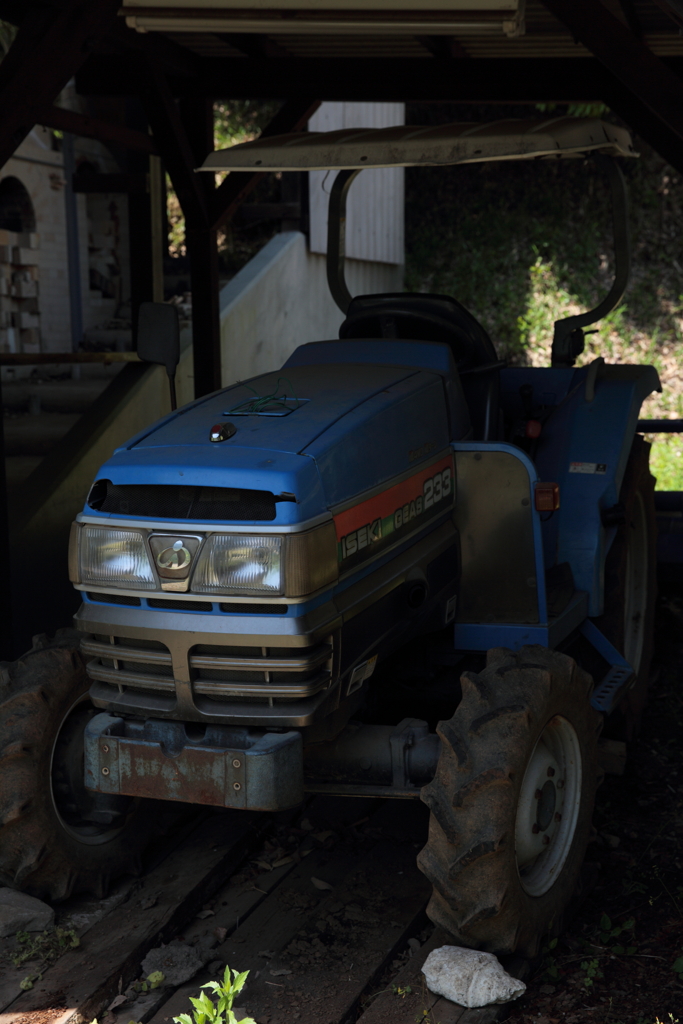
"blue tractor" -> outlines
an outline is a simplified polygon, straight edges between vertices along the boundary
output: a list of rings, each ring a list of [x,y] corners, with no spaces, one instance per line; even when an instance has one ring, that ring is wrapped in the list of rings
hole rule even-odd
[[[58,899],[78,887],[101,891],[112,874],[135,866],[164,800],[271,812],[296,808],[308,793],[420,799],[430,808],[429,838],[418,863],[434,887],[428,915],[465,946],[533,956],[543,936],[557,931],[579,881],[600,773],[599,733],[624,740],[635,728],[644,705],[652,640],[655,559],[654,496],[646,443],[636,431],[641,403],[660,383],[653,367],[595,362],[575,369],[585,328],[613,309],[627,286],[629,258],[625,183],[617,161],[635,154],[627,132],[599,120],[560,119],[298,134],[243,144],[207,159],[206,171],[338,169],[330,200],[328,280],[345,317],[338,339],[300,345],[281,369],[226,388],[179,409],[117,449],[99,471],[72,531],[68,571],[83,600],[74,622],[82,637],[79,653],[68,636],[24,658],[7,675],[0,744],[4,783],[1,870],[3,882]],[[556,323],[550,368],[506,367],[481,324],[450,296],[400,293],[350,297],[344,278],[345,202],[352,181],[362,168],[589,157],[605,168],[613,196],[616,272],[613,287],[598,308]],[[140,355],[176,370],[177,330],[172,307],[149,304],[141,310]]]

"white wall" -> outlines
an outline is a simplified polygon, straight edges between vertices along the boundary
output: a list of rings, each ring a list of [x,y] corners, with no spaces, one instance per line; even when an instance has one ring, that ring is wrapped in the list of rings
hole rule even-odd
[[[63,155],[52,145],[52,132],[36,125],[13,155],[0,170],[0,180],[10,176],[17,178],[28,190],[34,209],[39,246],[35,252],[35,262],[39,269],[39,296],[41,347],[42,351],[69,351],[71,347],[70,311],[67,254]],[[128,239],[127,196],[102,194],[88,196],[81,194],[77,196],[83,326],[85,331],[111,318],[119,302],[129,298]],[[91,265],[117,265],[121,272],[121,293],[118,299],[103,297],[99,290],[90,290],[89,270]],[[75,143],[76,159],[92,161],[103,173],[120,170],[104,146],[95,140],[76,138]]]
[[[404,168],[399,168],[365,169],[351,185],[347,200],[346,255],[357,259],[402,265],[404,261]],[[331,131],[346,128],[381,128],[405,124],[405,105],[399,103],[324,102],[307,125],[310,131]],[[327,249],[327,219],[330,189],[337,172],[309,171],[310,247],[312,252],[325,254]]]
[[[63,163],[61,153],[52,149],[50,132],[36,126],[0,171],[0,178],[15,177],[23,184],[30,196],[34,209],[40,246],[35,253],[35,260],[39,270],[39,305],[41,316],[42,347],[62,351],[71,349],[68,276],[66,256],[66,234],[63,183]]]
[[[305,235],[299,232],[285,232],[274,237],[221,291],[221,345],[223,385],[279,368],[296,347],[310,341],[338,338],[338,329],[344,317],[332,298],[327,283],[325,257],[308,251]],[[403,290],[403,267],[350,259],[346,264],[346,279],[352,295]]]

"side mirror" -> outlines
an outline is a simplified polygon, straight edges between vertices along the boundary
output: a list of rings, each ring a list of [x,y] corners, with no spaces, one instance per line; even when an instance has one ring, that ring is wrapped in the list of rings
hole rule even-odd
[[[175,376],[180,356],[180,332],[178,311],[175,306],[166,303],[144,302],[139,307],[137,353],[142,361],[165,366],[169,380],[172,411],[177,408],[175,384]]]

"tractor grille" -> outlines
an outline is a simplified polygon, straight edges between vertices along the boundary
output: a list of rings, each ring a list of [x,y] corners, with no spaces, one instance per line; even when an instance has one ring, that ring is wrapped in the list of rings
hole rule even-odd
[[[189,650],[189,663],[193,691],[198,707],[208,712],[214,703],[266,704],[271,706],[282,701],[295,701],[310,697],[329,686],[332,673],[332,641],[305,648],[277,647],[242,647],[227,645],[196,645]],[[90,678],[110,688],[112,701],[122,694],[155,695],[175,701],[175,688],[171,652],[159,641],[102,636],[94,636],[83,640],[80,651],[88,658],[87,669]]]
[[[175,684],[173,675],[171,654],[167,647],[158,641],[104,636],[96,636],[82,640],[81,651],[86,658],[93,659],[87,662],[87,672],[91,679],[105,684],[111,691],[111,699],[130,694],[145,696],[151,692],[155,695],[166,699],[169,709],[175,704]]]
[[[116,485],[108,480],[100,480],[95,483],[88,497],[88,503],[91,508],[112,514],[167,519],[221,521],[270,521],[276,518],[276,500],[273,493],[262,491],[210,487],[163,485]]]
[[[220,645],[197,645],[190,650],[190,663],[194,693],[213,702],[247,702],[272,703],[284,700],[297,700],[311,696],[328,686],[331,678],[332,643],[323,643],[310,648],[248,647],[231,647]]]

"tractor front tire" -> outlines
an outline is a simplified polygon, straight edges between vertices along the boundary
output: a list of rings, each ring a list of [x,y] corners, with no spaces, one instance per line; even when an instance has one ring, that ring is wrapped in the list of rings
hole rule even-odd
[[[418,865],[434,887],[427,913],[433,922],[452,934],[458,944],[497,953],[535,957],[544,935],[560,933],[563,915],[575,891],[590,834],[595,792],[599,778],[596,743],[603,719],[589,704],[593,681],[570,657],[539,646],[526,646],[516,653],[506,649],[489,650],[485,671],[462,675],[462,700],[451,719],[436,728],[443,744],[434,780],[422,789],[422,799],[431,809],[428,843],[418,856]]]
[[[122,873],[139,871],[141,854],[155,828],[157,803],[88,792],[83,785],[83,732],[88,719],[98,713],[88,699],[89,683],[78,647],[78,635],[66,629],[51,642],[42,641],[20,659],[0,671],[0,884],[23,890],[42,899],[61,900],[76,891],[88,891],[103,897],[111,880]]]

